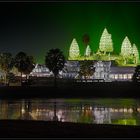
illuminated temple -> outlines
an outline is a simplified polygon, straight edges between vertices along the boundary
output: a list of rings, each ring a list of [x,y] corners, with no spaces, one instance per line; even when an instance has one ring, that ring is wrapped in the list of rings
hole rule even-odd
[[[105,28],[101,36],[99,44],[99,48],[96,53],[93,53],[91,50],[91,48],[88,44],[85,50],[85,52],[83,56],[80,54],[80,51],[78,43],[75,38],[72,41],[71,46],[70,44],[69,55],[68,60],[97,60],[108,61],[112,61],[112,60],[116,62],[118,66],[136,66],[139,62],[139,53],[136,45],[131,43],[128,38],[127,35],[124,39],[121,46],[121,51],[119,55],[114,55],[113,50],[113,44],[111,36],[111,34],[109,34],[106,28]]]
[[[87,77],[88,81],[96,81],[102,80],[106,82],[117,81],[131,81],[135,70],[135,68],[139,63],[139,53],[136,45],[131,43],[128,38],[127,35],[124,39],[121,46],[121,51],[119,55],[115,55],[113,52],[113,44],[111,36],[108,32],[106,28],[105,28],[101,36],[99,44],[99,47],[96,53],[95,52],[93,53],[91,48],[89,44],[87,44],[84,55],[80,55],[80,49],[78,43],[75,38],[73,39],[71,44],[70,44],[68,60],[66,62],[64,67],[62,71],[60,71],[59,76],[60,78],[73,79],[77,79],[81,80],[81,78],[84,82],[85,77],[79,77],[80,66],[80,62],[86,60],[93,61],[93,66],[95,70],[93,74]],[[42,66],[36,65],[36,68],[32,71],[31,75],[34,76],[49,76],[54,75],[48,71],[50,70],[44,67],[46,66]]]
[[[62,71],[59,72],[59,76],[60,78],[71,79],[75,79],[84,81],[85,77],[80,77],[79,79],[80,63],[81,61],[88,60],[93,62],[93,66],[95,69],[94,73],[86,78],[86,81],[96,81],[103,81],[107,82],[118,81],[131,81],[135,70],[135,68],[139,63],[139,53],[136,45],[131,43],[128,38],[127,35],[124,39],[121,46],[121,51],[119,55],[115,55],[113,52],[113,44],[111,36],[108,32],[106,28],[105,28],[101,36],[99,44],[99,48],[95,54],[95,52],[93,53],[89,44],[86,47],[84,55],[81,55],[78,43],[75,38],[73,39],[69,49],[69,55],[64,67]],[[49,69],[42,65],[37,64],[35,68],[30,75],[32,76],[47,77],[53,76],[53,73],[50,72]]]
[[[113,47],[113,43],[112,39],[111,34],[109,34],[106,28],[105,28],[101,36],[98,51],[93,53],[93,52],[89,44],[87,44],[87,46],[85,50],[84,55],[81,55],[80,50],[78,43],[75,38],[72,41],[70,45],[68,59],[65,64],[63,70],[59,72],[59,78],[68,79],[73,79],[82,80],[82,83],[85,79],[86,83],[88,80],[89,82],[98,81],[112,82],[113,81],[131,81],[135,70],[135,68],[139,63],[139,54],[137,46],[135,44],[131,44],[127,36],[126,36],[122,42],[121,47],[121,52],[117,55],[116,56],[113,52],[114,48]],[[37,63],[35,67],[32,71],[29,76],[36,77],[52,77],[53,75],[45,65],[38,64]],[[80,68],[81,62],[87,62],[87,60],[91,62],[93,62],[92,67],[94,68],[94,72],[90,76],[84,77],[86,76],[80,76]],[[1,78],[3,74],[0,74]],[[18,73],[14,74],[17,75],[17,74]]]
[[[89,79],[100,80],[102,79],[107,82],[114,81],[131,81],[132,79],[133,74],[135,70],[135,65],[136,67],[139,63],[139,53],[136,45],[131,43],[128,38],[127,35],[124,39],[121,46],[121,51],[119,55],[115,55],[113,52],[113,44],[111,36],[111,34],[109,34],[106,28],[105,28],[101,36],[99,44],[99,48],[96,53],[94,52],[92,52],[90,45],[87,45],[84,55],[81,55],[78,43],[75,38],[73,39],[71,44],[70,46],[68,60],[61,74],[63,78],[71,78],[78,79],[78,73],[80,69],[80,62],[86,60],[94,61],[93,62],[93,66],[95,69],[95,71],[93,75],[87,78]]]

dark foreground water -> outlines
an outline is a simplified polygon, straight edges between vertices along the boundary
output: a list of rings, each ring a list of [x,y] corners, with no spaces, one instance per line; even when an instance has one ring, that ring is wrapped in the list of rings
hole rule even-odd
[[[111,124],[132,125],[140,125],[140,99],[97,99],[93,98],[95,99],[46,99],[20,100],[0,100],[0,119],[10,119],[35,120],[52,121],[73,122],[87,123],[104,124]]]

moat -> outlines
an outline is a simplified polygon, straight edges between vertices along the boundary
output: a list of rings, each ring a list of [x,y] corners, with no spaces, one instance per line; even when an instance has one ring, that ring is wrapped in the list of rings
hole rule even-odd
[[[0,119],[3,120],[3,119],[10,120],[24,120],[45,121],[50,121],[71,122],[78,123],[99,124],[104,124],[135,125],[140,125],[140,99],[129,98],[119,98],[115,99],[109,98],[101,99],[103,98],[95,98],[87,99],[75,98],[67,99],[63,98],[55,99],[42,99],[39,98],[35,99],[17,99],[13,100],[7,99],[0,100]]]

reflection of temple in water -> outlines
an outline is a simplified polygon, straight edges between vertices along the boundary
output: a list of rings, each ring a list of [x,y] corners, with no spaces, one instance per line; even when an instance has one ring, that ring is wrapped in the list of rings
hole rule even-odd
[[[54,116],[56,117],[55,122],[56,120],[64,122],[79,122],[83,123],[110,124],[115,124],[113,123],[120,124],[129,124],[134,125],[139,124],[138,116],[139,118],[140,116],[140,108],[138,107],[110,107],[111,105],[108,107],[97,106],[94,104],[95,105],[89,104],[84,104],[66,103],[62,102],[42,101],[27,101],[21,100],[23,101],[15,101],[17,102],[11,101],[1,101],[0,104],[0,119],[20,119],[35,120],[54,121]]]

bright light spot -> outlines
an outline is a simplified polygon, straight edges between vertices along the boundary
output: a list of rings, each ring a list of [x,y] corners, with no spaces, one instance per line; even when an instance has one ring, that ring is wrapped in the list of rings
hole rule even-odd
[[[128,110],[129,113],[133,113],[133,109],[131,108],[129,109]]]
[[[23,107],[21,111],[22,113],[23,115],[25,113],[25,109]]]
[[[69,60],[77,60],[80,55],[80,52],[78,44],[75,38],[74,38],[71,44],[69,51]]]
[[[127,111],[127,109],[125,107],[124,110],[125,114]]]
[[[123,112],[123,109],[119,109],[119,112]]]

